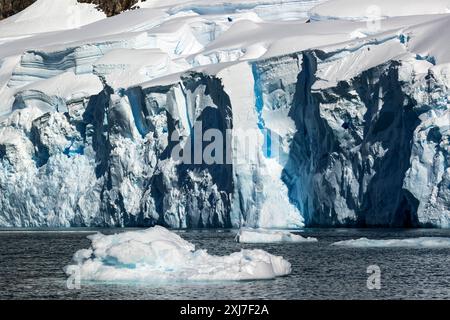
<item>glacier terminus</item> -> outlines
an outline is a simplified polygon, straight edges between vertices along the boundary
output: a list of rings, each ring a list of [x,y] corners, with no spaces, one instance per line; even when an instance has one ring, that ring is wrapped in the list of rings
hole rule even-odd
[[[141,1],[136,8],[109,18],[93,5],[70,0],[58,0],[56,10],[44,10],[52,0],[38,0],[22,12],[0,22],[0,227],[145,227],[157,225],[173,228],[241,228],[360,227],[450,227],[450,2],[445,0],[387,2],[380,0],[284,0],[205,1],[195,0]],[[36,25],[36,16],[49,23]]]

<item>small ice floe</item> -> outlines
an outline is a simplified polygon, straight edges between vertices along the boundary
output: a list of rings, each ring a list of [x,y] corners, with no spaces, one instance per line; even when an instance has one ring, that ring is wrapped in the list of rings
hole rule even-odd
[[[350,247],[361,248],[372,247],[376,248],[393,247],[400,247],[423,248],[450,248],[450,238],[434,237],[419,237],[421,238],[398,239],[374,240],[366,238],[362,238],[354,240],[349,240],[337,242],[332,244],[333,246]]]
[[[265,229],[261,229],[241,228],[238,233],[236,237],[236,241],[240,243],[272,243],[293,242],[297,243],[304,242],[316,242],[319,241],[315,238],[305,238],[299,235],[294,234],[288,231],[270,230]]]
[[[291,264],[281,257],[272,255],[262,250],[243,250],[227,256],[215,256],[208,254],[206,250],[196,250],[194,245],[186,241],[176,234],[162,227],[155,227],[145,230],[128,232],[112,235],[95,234],[88,237],[92,242],[90,248],[77,251],[73,259],[78,270],[82,281],[133,282],[188,281],[232,281],[270,279],[291,274]],[[65,271],[73,270],[74,266],[68,266]]]

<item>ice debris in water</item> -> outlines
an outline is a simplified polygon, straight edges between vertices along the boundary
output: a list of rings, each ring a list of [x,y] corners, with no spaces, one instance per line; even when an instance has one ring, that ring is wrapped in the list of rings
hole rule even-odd
[[[112,235],[95,234],[88,237],[92,242],[90,248],[77,251],[73,258],[75,263],[79,268],[79,273],[82,281],[105,281],[148,282],[171,281],[234,281],[268,279],[291,274],[291,264],[281,257],[272,255],[262,250],[243,250],[227,256],[215,256],[208,254],[206,250],[195,250],[195,246],[174,233],[162,227],[157,226],[146,230],[128,232]],[[72,270],[73,266],[68,266],[67,271]]]
[[[450,238],[436,237],[419,237],[421,238],[399,239],[395,239],[375,240],[364,238],[353,240],[340,241],[332,244],[333,246],[350,247],[362,248],[371,247],[379,248],[386,247],[402,247],[425,248],[450,248]]]
[[[236,241],[240,243],[270,243],[293,242],[297,243],[306,242],[316,242],[319,240],[310,237],[306,238],[299,235],[294,234],[289,231],[283,230],[254,229],[248,228],[241,228],[238,233],[236,237]]]

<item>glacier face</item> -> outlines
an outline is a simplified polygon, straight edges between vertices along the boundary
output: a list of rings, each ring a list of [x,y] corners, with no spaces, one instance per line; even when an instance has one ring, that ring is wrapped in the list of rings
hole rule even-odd
[[[2,175],[0,179],[2,188],[2,225],[37,226],[42,225],[61,226],[140,226],[158,223],[177,228],[218,227],[231,227],[231,222],[228,213],[230,209],[230,195],[232,188],[232,167],[227,164],[222,165],[200,166],[177,163],[171,158],[172,149],[176,146],[167,138],[176,132],[182,142],[191,139],[191,127],[182,121],[189,116],[201,120],[209,126],[202,129],[216,128],[224,132],[232,123],[226,119],[231,112],[228,96],[221,90],[220,80],[198,74],[186,76],[178,85],[145,89],[134,88],[118,93],[106,85],[103,91],[79,102],[65,104],[61,111],[47,112],[33,121],[29,131],[5,127],[2,132]],[[17,203],[25,197],[29,199],[22,204],[25,215],[17,214]],[[191,144],[185,142],[184,147],[189,149]],[[210,90],[212,95],[206,95],[205,90]]]
[[[448,226],[449,220],[448,194],[449,186],[446,181],[448,172],[448,139],[447,132],[449,124],[448,105],[448,87],[431,67],[426,75],[417,76],[414,69],[416,61],[390,61],[365,71],[350,80],[340,81],[330,87],[321,87],[314,82],[325,59],[319,51],[304,54],[303,65],[291,114],[296,123],[297,131],[291,151],[290,161],[285,169],[285,179],[290,188],[290,198],[300,203],[300,208],[309,226],[388,226],[407,227],[430,226]]]
[[[440,47],[424,52],[420,50],[436,30],[450,26],[449,15],[427,16],[386,20],[379,34],[372,35],[365,29],[365,23],[350,21],[311,22],[287,21],[293,17],[282,10],[267,12],[272,2],[268,0],[258,6],[256,0],[247,6],[228,7],[221,11],[192,12],[191,7],[140,9],[75,30],[53,34],[32,36],[26,41],[37,48],[28,48],[21,39],[10,39],[0,46],[0,177],[0,226],[11,227],[125,226],[129,227],[161,225],[174,228],[226,228],[242,226],[256,228],[296,228],[306,226],[341,226],[450,227],[449,109],[450,57]],[[355,31],[363,38],[354,39]]]

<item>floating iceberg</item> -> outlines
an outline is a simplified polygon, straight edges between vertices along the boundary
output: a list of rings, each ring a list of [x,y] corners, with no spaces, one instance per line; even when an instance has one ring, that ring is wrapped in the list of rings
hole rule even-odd
[[[393,247],[400,247],[423,248],[450,248],[450,238],[434,237],[419,237],[421,238],[400,239],[374,240],[365,238],[361,238],[356,240],[350,240],[337,242],[332,244],[333,246],[350,247],[361,248],[372,247],[376,248]]]
[[[97,234],[87,237],[92,241],[91,248],[77,251],[74,256],[74,261],[79,268],[80,276],[83,281],[105,281],[148,282],[173,281],[235,281],[269,279],[290,274],[291,270],[291,264],[281,257],[271,255],[261,250],[245,250],[226,256],[217,256],[209,255],[206,250],[196,250],[194,245],[186,241],[176,234],[162,227],[156,227],[145,230],[128,232],[112,235]],[[73,270],[72,266],[66,270]]]
[[[297,243],[308,242],[316,242],[319,241],[315,238],[310,238],[312,237],[305,238],[299,235],[294,234],[288,231],[282,231],[262,229],[257,229],[243,228],[239,230],[235,240],[240,243],[270,243],[293,242]]]

